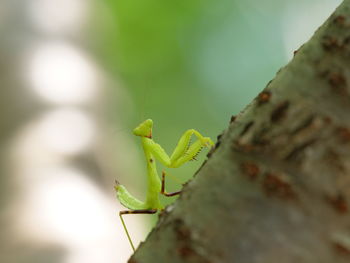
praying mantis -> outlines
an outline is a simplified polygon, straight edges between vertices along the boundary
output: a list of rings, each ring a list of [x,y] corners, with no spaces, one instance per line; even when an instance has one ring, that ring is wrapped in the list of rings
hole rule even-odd
[[[170,193],[165,192],[165,173],[163,170],[161,182],[158,174],[155,160],[160,161],[165,166],[169,168],[176,168],[189,161],[194,159],[203,147],[211,147],[215,145],[209,137],[204,137],[197,131],[193,129],[189,129],[182,135],[170,158],[161,146],[153,141],[152,136],[153,121],[151,119],[147,119],[133,130],[133,134],[141,137],[142,146],[143,148],[147,163],[148,188],[145,202],[140,201],[129,193],[126,188],[117,181],[116,182],[115,189],[120,203],[130,210],[124,210],[119,212],[119,216],[130,244],[135,253],[135,248],[130,237],[123,218],[123,215],[130,214],[154,214],[163,209],[164,208],[159,199],[159,193],[168,197],[177,195],[181,193],[181,191]],[[198,140],[191,144],[190,142],[192,135],[196,136]]]

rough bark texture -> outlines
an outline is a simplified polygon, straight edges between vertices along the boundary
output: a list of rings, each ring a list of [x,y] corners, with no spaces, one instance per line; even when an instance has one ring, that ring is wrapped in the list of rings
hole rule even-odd
[[[210,153],[208,160],[202,167],[193,180],[184,187],[184,191],[178,201],[161,215],[159,223],[129,261],[130,263],[159,262],[195,262],[212,263],[216,262],[255,263],[303,263],[350,262],[350,213],[349,209],[350,193],[350,14],[350,0],[346,0],[316,33],[310,41],[297,51],[293,60],[278,72],[276,76],[247,108],[232,120],[228,129],[218,139],[215,150]]]

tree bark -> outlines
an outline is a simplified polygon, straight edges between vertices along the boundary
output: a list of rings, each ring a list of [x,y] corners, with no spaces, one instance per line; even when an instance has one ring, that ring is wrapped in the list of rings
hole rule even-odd
[[[187,184],[177,202],[162,213],[156,227],[132,257],[129,263],[160,262],[192,262],[214,263],[218,262],[253,263],[303,263],[350,262],[350,215],[348,206],[350,195],[350,0],[345,0],[311,39],[297,51],[292,61],[278,72],[276,76],[247,108],[232,120],[227,130],[219,137],[215,149],[208,154],[209,158],[197,173],[194,179]]]

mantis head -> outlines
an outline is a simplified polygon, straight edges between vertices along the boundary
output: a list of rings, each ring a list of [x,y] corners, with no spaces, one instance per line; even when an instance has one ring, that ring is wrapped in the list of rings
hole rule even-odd
[[[152,133],[153,121],[150,119],[148,119],[143,122],[137,127],[133,130],[133,133],[134,135],[143,137],[152,138]]]

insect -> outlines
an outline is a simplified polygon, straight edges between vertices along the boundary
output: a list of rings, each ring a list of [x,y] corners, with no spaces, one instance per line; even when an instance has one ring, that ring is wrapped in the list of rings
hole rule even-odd
[[[203,147],[212,147],[214,144],[212,140],[208,137],[204,137],[197,131],[193,129],[187,130],[181,137],[170,158],[161,146],[153,141],[152,136],[153,121],[148,119],[133,130],[133,134],[141,137],[142,144],[147,163],[148,188],[145,203],[132,196],[123,185],[116,181],[115,189],[117,193],[117,197],[123,206],[124,206],[130,210],[119,211],[119,216],[128,239],[133,251],[135,251],[135,249],[123,219],[123,215],[130,214],[153,214],[164,208],[159,199],[159,193],[168,197],[178,195],[181,191],[170,193],[165,192],[165,171],[162,172],[162,178],[161,182],[157,172],[156,164],[156,160],[160,161],[165,166],[171,168],[176,168],[189,161],[194,159]],[[192,144],[190,142],[192,135],[196,136],[197,140]]]

